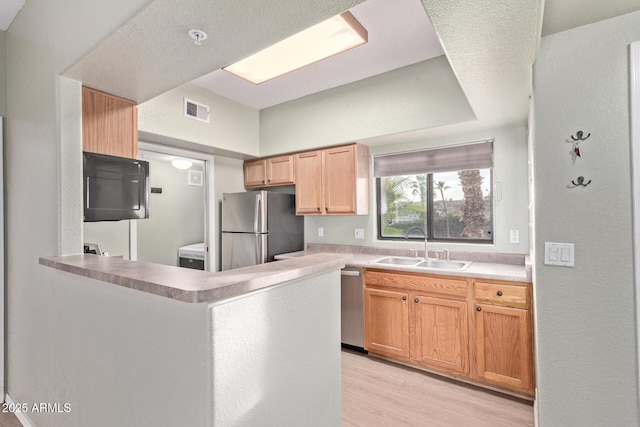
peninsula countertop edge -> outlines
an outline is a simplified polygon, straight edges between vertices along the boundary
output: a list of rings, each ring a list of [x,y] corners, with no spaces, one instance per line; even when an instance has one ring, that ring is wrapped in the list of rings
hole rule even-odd
[[[352,256],[348,254],[328,253],[314,253],[309,255],[230,270],[218,272],[211,272],[123,259],[87,254],[50,257],[41,257],[38,262],[44,266],[93,279],[188,303],[214,303],[229,299],[297,279],[342,268],[351,261]]]

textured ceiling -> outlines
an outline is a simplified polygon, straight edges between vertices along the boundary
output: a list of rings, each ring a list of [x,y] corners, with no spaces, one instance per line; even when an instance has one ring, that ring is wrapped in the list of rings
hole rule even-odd
[[[443,55],[443,51],[436,34],[422,5],[419,0],[368,0],[349,10],[368,31],[369,39],[367,44],[258,85],[250,83],[223,70],[217,70],[194,81],[199,86],[254,108],[261,109],[366,78]]]
[[[142,102],[220,68],[329,17],[356,6],[365,0],[319,0],[302,4],[296,0],[190,0],[155,0],[139,14],[95,48],[66,72],[65,76],[80,80],[85,84],[138,102]],[[528,116],[532,65],[535,60],[542,33],[548,34],[640,9],[639,0],[529,0],[414,0],[422,3],[433,25],[449,62],[477,118],[475,121],[403,134],[372,139],[369,143],[394,142],[515,124],[526,123]],[[202,46],[196,47],[185,33],[193,27],[206,31],[210,37]],[[395,0],[368,0],[367,2],[383,1],[393,5]],[[279,88],[278,92],[293,90],[286,86]]]
[[[145,9],[63,74],[68,77],[82,81],[85,85],[136,101],[140,103],[244,57],[312,25],[351,8],[363,0],[321,0],[305,3],[303,8],[298,0],[236,0],[232,1],[190,0],[155,0]],[[186,33],[193,27],[208,33],[208,40],[200,46],[196,46]]]

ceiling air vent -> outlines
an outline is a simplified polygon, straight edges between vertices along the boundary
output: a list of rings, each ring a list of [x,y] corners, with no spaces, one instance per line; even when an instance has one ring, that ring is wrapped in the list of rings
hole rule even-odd
[[[185,117],[189,117],[198,120],[209,123],[209,106],[204,105],[191,100],[184,97],[184,113]]]

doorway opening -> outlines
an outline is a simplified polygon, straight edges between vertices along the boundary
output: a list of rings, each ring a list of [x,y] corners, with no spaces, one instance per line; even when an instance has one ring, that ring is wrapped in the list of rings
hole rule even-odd
[[[172,147],[143,142],[138,143],[138,159],[148,161],[150,165],[149,183],[151,188],[150,201],[150,217],[143,221],[130,221],[129,244],[130,260],[214,271],[214,209],[210,206],[213,199],[213,172],[214,156]]]

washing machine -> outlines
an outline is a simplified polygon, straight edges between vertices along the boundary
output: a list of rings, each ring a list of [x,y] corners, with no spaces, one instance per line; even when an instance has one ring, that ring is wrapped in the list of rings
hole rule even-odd
[[[205,254],[204,243],[199,243],[181,247],[180,247],[178,252],[179,260],[179,266],[182,267],[201,270],[205,270]]]

